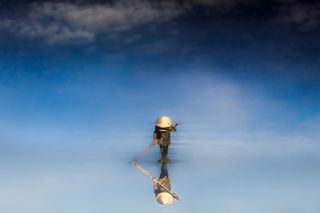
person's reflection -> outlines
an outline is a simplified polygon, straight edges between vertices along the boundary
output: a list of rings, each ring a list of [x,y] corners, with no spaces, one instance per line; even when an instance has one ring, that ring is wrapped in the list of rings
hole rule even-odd
[[[167,163],[162,163],[161,168],[161,173],[159,179],[153,178],[153,187],[155,195],[157,202],[163,205],[169,205],[173,203],[174,197],[172,196],[170,180],[168,174]]]

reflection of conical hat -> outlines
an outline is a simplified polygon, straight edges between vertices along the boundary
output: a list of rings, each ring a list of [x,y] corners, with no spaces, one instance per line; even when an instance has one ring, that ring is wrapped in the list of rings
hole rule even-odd
[[[159,193],[156,197],[156,199],[160,204],[165,205],[169,205],[173,203],[173,197],[170,193],[166,192],[163,192]]]
[[[156,120],[156,126],[160,127],[161,128],[167,128],[172,126],[172,121],[170,117],[166,116],[163,116],[159,118]]]

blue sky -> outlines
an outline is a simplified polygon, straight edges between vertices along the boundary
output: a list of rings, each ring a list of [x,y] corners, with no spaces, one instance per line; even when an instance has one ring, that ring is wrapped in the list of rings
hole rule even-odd
[[[319,6],[318,2],[286,1],[233,1],[229,0],[211,1],[149,1],[145,0],[121,1],[95,1],[91,3],[80,1],[6,1],[0,4],[0,161],[2,173],[0,180],[0,205],[4,212],[63,212],[220,212],[224,213],[261,212],[319,212],[319,159],[320,106],[319,67]],[[131,166],[129,161],[144,150],[151,142],[155,119],[165,113],[181,124],[174,137],[170,154],[173,161],[169,166],[169,174],[172,179],[172,189],[182,196],[184,200],[169,207],[159,206],[154,199],[151,182]],[[159,150],[155,149],[140,163],[158,177],[161,166],[156,163]]]

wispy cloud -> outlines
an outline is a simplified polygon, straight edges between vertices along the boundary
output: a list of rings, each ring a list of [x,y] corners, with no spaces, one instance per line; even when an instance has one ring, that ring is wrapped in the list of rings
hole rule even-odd
[[[83,5],[75,3],[67,2],[51,3],[53,2],[37,3],[30,4],[24,18],[13,17],[10,19],[0,21],[0,27],[8,29],[13,32],[23,36],[34,38],[42,38],[49,42],[61,42],[73,40],[91,41],[98,33],[105,32],[117,32],[127,30],[138,25],[155,21],[164,21],[169,20],[179,15],[181,11],[177,4],[166,1],[160,4],[154,4],[148,1],[142,1],[137,0],[133,1],[118,1],[113,4],[100,4],[96,3]]]
[[[320,24],[320,4],[319,2],[310,4],[311,3],[300,2],[294,3],[296,4],[289,3],[284,1],[280,10],[281,10],[280,15],[280,19],[286,23],[295,24],[299,26],[302,30],[312,30],[317,28]]]
[[[92,41],[99,33],[117,33],[126,31],[132,29],[137,26],[149,23],[156,23],[169,21],[188,13],[194,8],[199,7],[205,8],[210,13],[216,13],[227,12],[236,7],[243,7],[249,5],[258,6],[263,5],[264,1],[240,0],[242,1],[228,0],[219,0],[215,1],[205,0],[190,0],[182,2],[165,0],[160,2],[147,0],[135,0],[131,1],[125,0],[120,0],[113,3],[103,3],[95,2],[88,4],[68,1],[64,2],[35,2],[28,5],[23,10],[19,10],[21,14],[8,17],[0,18],[0,28],[4,29],[18,35],[28,38],[40,38],[50,43],[62,43],[68,41]],[[305,29],[312,29],[318,26],[320,17],[319,8],[319,4],[311,4],[301,3],[294,1],[286,2],[288,1],[278,0],[275,8],[279,8],[278,15],[284,23],[294,23]]]

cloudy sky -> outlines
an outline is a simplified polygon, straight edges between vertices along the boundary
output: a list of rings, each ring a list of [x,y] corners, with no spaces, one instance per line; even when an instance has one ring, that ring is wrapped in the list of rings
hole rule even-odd
[[[0,206],[5,213],[18,213],[122,212],[151,212],[201,212],[242,213],[267,212],[279,213],[320,212],[318,201],[320,186],[319,154],[320,118],[320,3],[316,1],[278,0],[176,0],[62,1],[6,0],[0,2],[0,169]],[[155,202],[151,182],[128,163],[150,144],[155,119],[164,113],[180,123],[179,130],[173,137],[169,173],[172,179],[172,187],[184,200],[164,209]],[[158,177],[160,170],[158,149],[154,149],[150,154],[141,160],[141,164]]]

